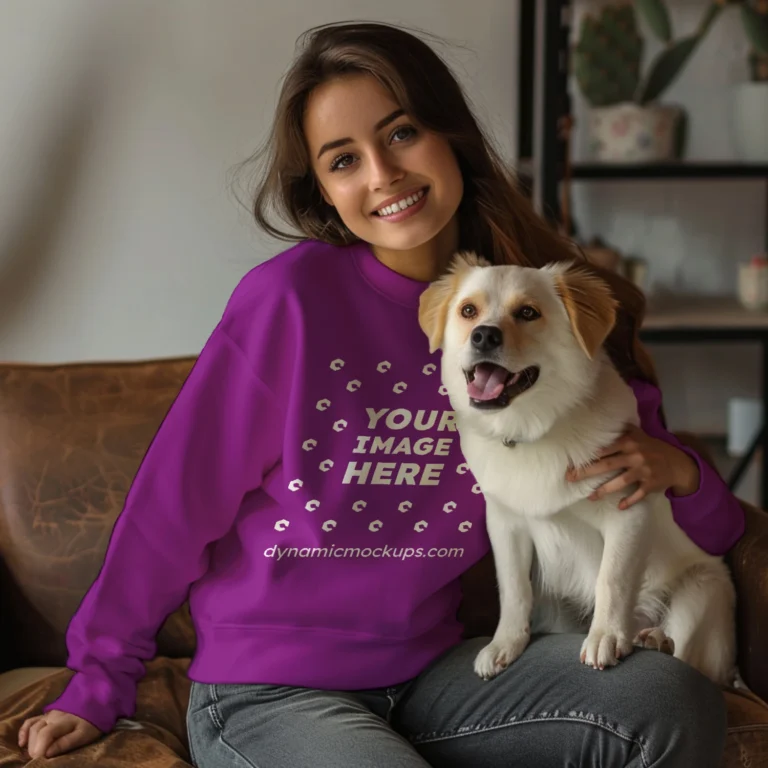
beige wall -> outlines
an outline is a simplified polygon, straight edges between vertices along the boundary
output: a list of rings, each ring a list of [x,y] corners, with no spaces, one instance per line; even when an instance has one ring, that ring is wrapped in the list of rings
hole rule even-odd
[[[259,144],[269,126],[279,79],[292,57],[296,36],[312,25],[353,18],[403,23],[446,38],[451,47],[441,51],[450,59],[508,158],[516,145],[517,3],[506,0],[389,0],[385,4],[368,0],[172,0],[109,2],[102,0],[4,0],[0,28],[0,295],[0,359],[39,362],[150,357],[197,353],[217,321],[234,284],[249,268],[286,246],[260,238],[228,188],[228,171]]]

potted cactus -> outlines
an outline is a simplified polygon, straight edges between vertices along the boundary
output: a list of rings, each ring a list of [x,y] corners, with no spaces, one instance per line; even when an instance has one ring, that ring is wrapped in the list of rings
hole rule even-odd
[[[750,80],[736,86],[734,90],[732,116],[736,149],[741,159],[747,161],[768,163],[768,0],[742,0],[738,3],[745,33],[750,45],[748,62],[750,75]]]
[[[720,11],[722,0],[709,5],[697,30],[691,35],[674,40],[668,12],[663,0],[637,0],[604,6],[597,15],[588,13],[582,20],[579,39],[573,51],[574,74],[581,91],[590,105],[589,116],[590,152],[595,159],[606,162],[643,163],[680,159],[684,154],[687,115],[680,106],[659,103],[659,98],[678,76]],[[640,69],[645,42],[638,29],[636,10],[641,13],[650,29],[665,44],[643,76]]]

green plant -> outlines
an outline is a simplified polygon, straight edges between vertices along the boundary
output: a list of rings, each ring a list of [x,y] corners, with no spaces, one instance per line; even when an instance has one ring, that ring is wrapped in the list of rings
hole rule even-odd
[[[603,7],[598,15],[588,14],[582,20],[579,40],[574,50],[573,62],[576,79],[583,94],[593,107],[613,105],[624,102],[632,102],[643,105],[657,100],[677,77],[722,9],[722,2],[714,2],[708,8],[695,33],[673,41],[672,26],[664,0],[637,0],[634,4],[629,1]],[[649,27],[665,46],[655,58],[644,78],[640,73],[644,41],[638,30],[635,9],[641,13]]]
[[[768,0],[742,0],[739,3],[744,30],[751,47],[749,61],[751,81],[768,82]]]

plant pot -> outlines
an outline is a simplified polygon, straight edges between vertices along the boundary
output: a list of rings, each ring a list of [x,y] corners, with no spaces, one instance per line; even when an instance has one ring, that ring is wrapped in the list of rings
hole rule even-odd
[[[593,159],[602,162],[629,163],[641,163],[662,162],[677,159],[682,155],[683,135],[685,124],[685,112],[679,107],[668,105],[653,105],[641,106],[631,102],[589,109],[589,125],[590,153]]]
[[[746,162],[768,162],[768,82],[747,82],[735,86],[732,95],[732,124],[734,144],[738,158]]]

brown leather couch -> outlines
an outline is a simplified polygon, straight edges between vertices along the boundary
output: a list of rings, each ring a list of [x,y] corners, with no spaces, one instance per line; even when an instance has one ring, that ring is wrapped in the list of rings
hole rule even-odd
[[[100,569],[112,526],[121,509],[127,489],[149,443],[189,371],[194,358],[110,364],[0,365],[0,767],[27,765],[27,757],[16,747],[16,735],[23,720],[61,692],[71,673],[66,668],[65,632],[70,618]],[[45,762],[55,766],[118,768],[130,765],[181,768],[190,764],[184,723],[189,684],[185,673],[196,643],[186,606],[168,618],[158,637],[158,652],[140,685],[136,717],[89,747]],[[726,689],[729,717],[727,752],[722,766],[768,766],[768,708],[761,699],[768,699],[768,514],[745,504],[748,532],[728,556],[739,592],[739,661],[743,677],[754,694]],[[493,565],[489,557],[466,575],[465,599],[460,614],[468,636],[493,633],[497,615]]]

